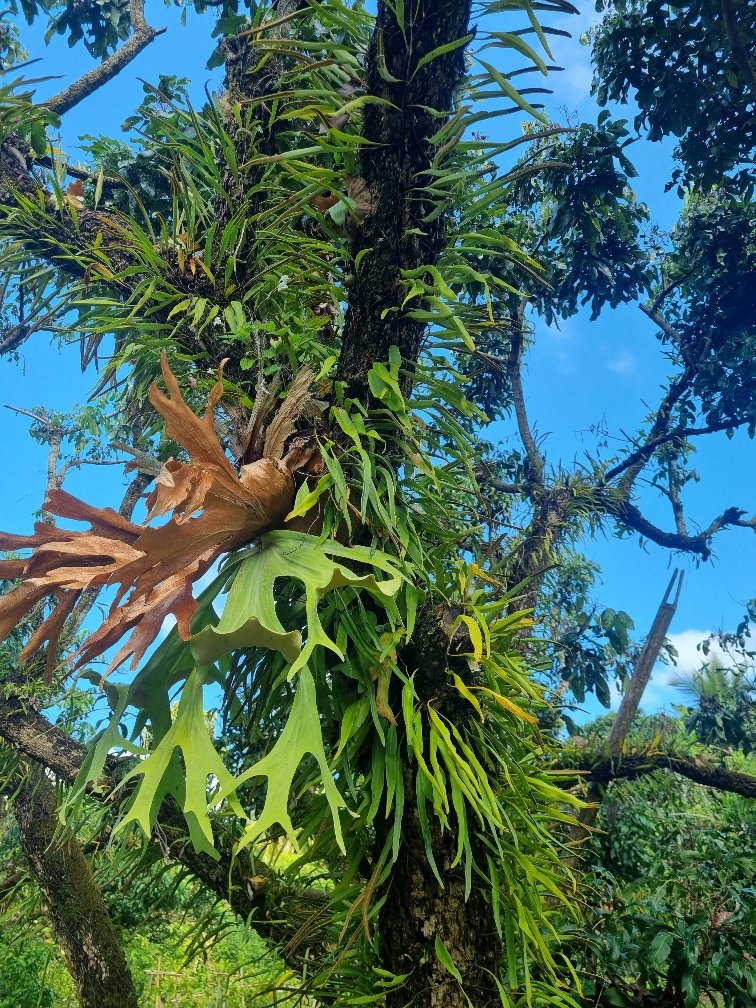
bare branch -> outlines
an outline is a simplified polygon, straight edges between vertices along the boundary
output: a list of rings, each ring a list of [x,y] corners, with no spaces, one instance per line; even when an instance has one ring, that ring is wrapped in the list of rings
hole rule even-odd
[[[608,739],[609,752],[613,755],[620,753],[633,719],[637,713],[641,700],[662,647],[668,630],[678,606],[685,573],[675,570],[655,617],[650,631],[635,665],[632,675],[625,686],[622,700]],[[673,600],[672,595],[676,584],[676,592]]]
[[[161,471],[163,464],[145,451],[128,445],[123,442],[115,441],[110,445],[114,450],[123,452],[133,456],[134,462],[129,464],[141,473],[152,476],[157,476]]]
[[[166,31],[166,28],[154,29],[147,24],[144,17],[144,0],[130,0],[130,17],[134,35],[124,46],[105,60],[97,67],[86,73],[55,96],[43,104],[57,115],[63,115],[110,81],[119,73],[157,37]]]
[[[623,495],[628,497],[635,481],[651,454],[648,450],[648,446],[669,433],[669,426],[674,408],[688,389],[694,376],[694,368],[689,364],[684,370],[670,385],[656,413],[655,418],[644,444],[645,451],[641,454],[636,452],[637,458],[633,463],[628,465],[626,460],[622,467],[619,488]],[[613,476],[615,470],[611,470],[604,477],[603,483],[608,483]]]
[[[680,494],[680,489],[676,482],[673,466],[670,460],[667,465],[667,475],[668,487],[666,488],[659,486],[660,491],[668,498],[671,504],[677,530],[680,535],[685,536],[689,534],[685,518],[684,510]]]
[[[662,753],[629,754],[621,757],[606,757],[597,762],[591,762],[590,757],[573,769],[583,779],[597,785],[605,786],[615,780],[632,780],[660,770],[670,770],[700,785],[756,799],[756,777],[719,767],[710,767],[700,760],[693,761],[679,755]],[[565,775],[560,782],[560,786],[569,786],[573,783]]]
[[[607,742],[610,760],[619,760],[628,732],[639,706],[678,604],[684,576],[680,571],[675,570],[655,616],[650,630],[631,675],[625,686],[624,694]],[[576,845],[585,841],[589,835],[597,817],[602,796],[602,781],[591,778],[586,797],[589,804],[578,813],[576,826],[570,828],[571,841]],[[677,582],[677,590],[673,601],[671,596]]]
[[[534,440],[527,415],[522,379],[523,334],[524,311],[527,302],[523,300],[518,311],[518,324],[513,328],[509,355],[506,366],[511,385],[514,408],[519,432],[531,469],[528,479],[539,486],[543,486],[545,460]]]
[[[647,519],[636,506],[628,502],[624,502],[618,505],[613,505],[606,509],[624,524],[656,544],[679,551],[695,554],[706,560],[711,556],[711,539],[719,531],[727,527],[734,526],[756,528],[756,518],[743,520],[743,516],[746,512],[737,508],[729,508],[710,523],[708,527],[696,535],[686,535],[662,530]]]
[[[678,330],[677,330],[667,322],[658,310],[657,302],[659,298],[650,306],[639,304],[640,310],[656,324],[663,333],[667,336],[678,346],[682,344],[682,337]],[[670,293],[674,285],[669,285],[662,294]]]
[[[486,485],[499,492],[509,494],[519,494],[523,493],[523,489],[519,484],[503,481],[496,478],[488,469],[485,464],[475,472],[475,477],[478,483]]]
[[[627,470],[634,467],[639,463],[645,464],[658,448],[675,440],[682,441],[687,438],[716,433],[731,429],[734,425],[729,421],[722,421],[701,427],[678,427],[656,437],[647,440],[625,458],[610,469],[604,474],[603,483],[607,484]]]
[[[83,181],[96,183],[99,178],[99,173],[83,168],[66,164],[65,169],[66,175]],[[102,176],[102,186],[109,188],[127,188],[128,184],[121,178],[110,176]],[[55,164],[50,156],[45,155],[36,159],[36,163],[49,169],[55,169]]]
[[[14,412],[19,415],[24,415],[32,419],[36,422],[42,424],[46,424],[49,422],[47,417],[31,412],[19,407],[14,406],[10,404],[4,404],[4,407]]]
[[[657,321],[654,314],[659,308],[665,299],[682,283],[692,275],[693,269],[684,272],[674,280],[664,285],[660,292],[653,301],[650,306],[639,305],[642,311]]]

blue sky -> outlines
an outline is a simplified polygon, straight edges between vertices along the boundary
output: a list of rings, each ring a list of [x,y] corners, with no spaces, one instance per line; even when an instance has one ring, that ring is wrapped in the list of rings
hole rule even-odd
[[[650,323],[634,305],[603,313],[596,323],[581,315],[550,329],[541,328],[524,377],[529,409],[550,461],[580,459],[594,444],[593,426],[603,423],[612,434],[635,429],[656,400],[666,366]],[[675,564],[686,569],[685,588],[671,634],[688,668],[696,661],[695,643],[712,628],[732,628],[741,618],[744,600],[755,593],[756,537],[742,529],[723,532],[715,543],[716,559],[698,566],[650,544],[642,550],[635,539],[598,538],[587,551],[605,570],[599,596],[602,604],[630,612],[640,634],[648,629]],[[120,124],[142,98],[141,78],[154,82],[162,72],[192,76],[192,91],[201,102],[205,83],[219,81],[219,71],[209,74],[203,67],[211,48],[212,17],[188,12],[188,27],[181,28],[177,9],[147,4],[147,18],[156,26],[169,25],[169,31],[158,39],[112,84],[65,116],[64,135],[67,151],[76,160],[75,138],[84,132],[118,136]],[[21,363],[0,360],[0,403],[30,409],[39,405],[64,411],[85,399],[93,378],[79,375],[77,347],[59,351],[38,336],[23,349]],[[695,464],[702,478],[689,496],[691,516],[703,525],[728,506],[754,507],[754,445],[743,435],[729,441],[721,434],[702,445]],[[6,476],[0,501],[0,528],[19,532],[29,530],[34,510],[39,507],[45,479],[46,452],[28,438],[28,420],[0,407],[0,463]],[[548,81],[555,93],[548,106],[554,119],[562,107],[587,120],[595,119],[596,108],[590,96],[589,52],[576,39],[597,18],[591,3],[579,17],[557,19],[552,24],[573,31],[573,40],[553,39],[555,62],[567,69]],[[628,152],[640,171],[634,187],[662,227],[671,227],[680,208],[675,194],[663,192],[671,169],[671,144],[654,145],[638,142]],[[60,74],[63,78],[40,86],[40,98],[53,93],[93,64],[80,45],[71,51],[59,36],[45,49],[37,31],[25,33],[31,57],[43,57],[30,74]],[[113,504],[120,492],[121,479],[113,466],[73,472],[65,487],[98,505]],[[667,687],[670,670],[658,669],[646,698],[647,709],[678,699]],[[671,517],[659,502],[648,505],[649,516],[669,527]],[[491,436],[509,437],[513,431],[502,423]],[[513,117],[506,118],[504,128],[514,128]]]

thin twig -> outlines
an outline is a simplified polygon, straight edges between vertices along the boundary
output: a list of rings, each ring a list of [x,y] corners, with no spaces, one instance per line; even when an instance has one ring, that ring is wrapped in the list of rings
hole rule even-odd
[[[47,417],[36,414],[19,407],[14,406],[10,404],[4,404],[4,407],[18,414],[24,415],[32,419],[36,422],[41,424],[48,425],[50,420]]]
[[[159,475],[164,464],[143,450],[128,445],[123,442],[117,441],[111,442],[111,448],[131,455],[135,462],[130,464],[141,473],[153,477]]]
[[[731,421],[721,421],[713,424],[700,427],[679,427],[646,441],[632,452],[624,459],[606,472],[602,482],[606,485],[626,470],[645,460],[647,461],[657,448],[674,440],[682,440],[692,437],[721,432],[736,426]]]
[[[674,280],[664,285],[660,292],[649,307],[651,311],[657,311],[663,302],[677,287],[691,276],[693,270],[691,269],[686,271]],[[643,306],[639,306],[644,310]]]
[[[67,175],[85,182],[96,182],[100,179],[99,172],[94,172],[90,170],[66,164],[64,168]],[[122,179],[117,177],[102,175],[102,186],[110,188],[127,188],[128,184]],[[35,159],[35,163],[42,166],[53,170],[56,166],[50,156],[46,155]]]

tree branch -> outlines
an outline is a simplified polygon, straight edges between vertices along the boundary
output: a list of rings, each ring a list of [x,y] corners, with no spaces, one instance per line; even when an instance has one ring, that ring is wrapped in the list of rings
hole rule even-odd
[[[734,0],[721,0],[721,8],[726,32],[734,60],[745,81],[756,91],[756,70],[750,61],[749,55],[740,33]]]
[[[650,306],[639,304],[640,310],[655,323],[664,334],[678,346],[682,343],[682,336],[674,327],[667,322],[658,310],[656,301]],[[673,289],[671,286],[665,289],[664,294],[669,292]]]
[[[562,770],[574,769],[583,779],[597,785],[605,786],[615,780],[632,780],[662,770],[670,770],[700,785],[756,799],[756,777],[717,767],[709,767],[704,763],[673,754],[657,753],[636,755],[624,755],[620,757],[606,757],[594,763],[588,758],[576,767]],[[566,776],[561,782],[561,786],[569,786]]]
[[[71,831],[60,826],[55,788],[41,767],[36,767],[26,773],[15,795],[13,806],[19,829],[21,847],[45,898],[55,935],[62,949],[76,987],[81,1008],[137,1008],[137,996],[132,976],[117,934],[99,888],[79,843]]]
[[[607,484],[627,470],[635,466],[640,462],[645,463],[653,454],[658,447],[676,440],[683,440],[688,438],[721,432],[732,428],[732,422],[722,421],[702,427],[680,427],[646,441],[622,460],[605,473],[602,482]]]
[[[657,612],[630,679],[626,682],[621,703],[608,738],[609,751],[611,755],[620,754],[632,722],[638,711],[641,701],[655,664],[665,640],[667,632],[678,606],[685,573],[675,570]],[[676,584],[676,592],[673,600],[672,595]]]
[[[632,674],[626,683],[622,700],[607,741],[610,760],[619,760],[631,724],[638,711],[639,706],[678,604],[683,582],[683,574],[675,570],[652,623],[651,628],[637,660]],[[573,844],[577,845],[587,838],[597,817],[602,794],[600,781],[591,779],[586,797],[589,804],[578,813],[576,826],[570,828],[570,834]],[[673,600],[672,595],[677,582],[677,588]]]
[[[607,510],[627,526],[649,540],[667,548],[698,555],[705,561],[711,557],[711,539],[719,531],[730,526],[756,528],[756,517],[744,520],[743,516],[746,512],[737,508],[729,508],[710,523],[708,527],[696,535],[685,535],[678,532],[664,531],[649,521],[635,505],[626,501],[619,504],[611,504]]]
[[[44,105],[57,115],[63,115],[110,81],[116,76],[157,37],[166,31],[166,28],[154,29],[147,24],[144,17],[144,0],[130,0],[130,17],[134,35],[128,42],[99,65],[44,103]]]
[[[690,386],[694,373],[693,367],[689,364],[684,370],[670,385],[656,413],[654,421],[642,447],[644,451],[636,450],[633,462],[624,461],[621,466],[617,466],[605,474],[602,483],[605,485],[617,475],[621,475],[619,489],[623,496],[628,497],[636,478],[652,453],[649,449],[650,444],[658,444],[660,438],[669,434],[669,426],[674,408]]]
[[[100,173],[68,164],[66,164],[64,169],[67,176],[86,182],[97,183]],[[103,176],[102,181],[103,187],[112,188],[128,188],[128,184],[121,178],[109,176]],[[45,154],[44,156],[36,158],[36,163],[49,169],[54,169],[56,166],[52,158]]]
[[[513,401],[518,429],[532,471],[528,474],[528,481],[543,488],[545,460],[537,446],[531,430],[527,414],[522,378],[523,332],[524,312],[527,302],[523,299],[518,310],[518,320],[512,331],[510,351],[507,361],[507,373],[511,384]]]
[[[511,495],[524,493],[521,484],[503,481],[497,478],[489,471],[487,467],[484,465],[475,472],[476,481],[480,484],[484,484],[499,492]]]
[[[123,452],[132,456],[135,462],[127,464],[144,475],[157,476],[161,471],[164,465],[160,461],[142,450],[128,445],[123,442],[115,441],[111,445],[112,449]]]
[[[72,782],[78,773],[86,753],[86,747],[66,735],[46,718],[27,704],[15,697],[0,697],[0,735],[5,743],[31,759],[53,771],[58,777]]]

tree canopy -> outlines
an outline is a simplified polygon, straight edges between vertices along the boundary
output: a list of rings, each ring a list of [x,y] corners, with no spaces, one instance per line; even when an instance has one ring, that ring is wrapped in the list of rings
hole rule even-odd
[[[697,1005],[700,991],[717,990],[729,1005],[755,981],[744,943],[684,983],[656,967],[688,955],[682,892],[679,934],[663,926],[637,939],[638,915],[661,894],[641,886],[589,955],[573,951],[590,934],[601,844],[585,842],[603,787],[615,796],[658,767],[746,800],[754,796],[749,735],[701,702],[666,747],[627,734],[676,605],[669,594],[646,641],[635,639],[629,614],[597,605],[587,538],[608,531],[705,562],[719,534],[752,534],[756,522],[737,500],[713,517],[688,514],[695,446],[701,438],[755,431],[753,176],[754,27],[732,3],[687,13],[654,4],[612,6],[591,36],[599,102],[637,101],[636,131],[680,137],[671,185],[685,186],[683,215],[666,236],[634,193],[628,121],[606,108],[593,123],[560,123],[547,103],[553,73],[551,18],[575,11],[568,0],[387,3],[371,13],[358,3],[194,4],[215,19],[210,66],[223,67],[223,85],[197,103],[180,77],[152,81],[120,137],[89,136],[84,164],[73,164],[55,136],[67,114],[121,74],[157,36],[139,0],[123,5],[14,5],[1,20],[20,14],[102,60],[91,71],[41,102],[11,22],[1,39],[7,76],[0,93],[0,352],[17,356],[49,332],[77,351],[93,386],[89,405],[69,416],[34,410],[32,435],[49,448],[47,492],[32,533],[0,532],[3,790],[11,799],[23,851],[84,1008],[136,1006],[138,991],[118,935],[113,863],[156,881],[166,876],[211,929],[232,918],[247,920],[287,966],[291,1001],[324,1004],[567,1006],[595,1003],[606,985],[622,1005],[640,983],[643,1004]],[[573,466],[551,459],[529,408],[526,362],[544,327],[575,316],[585,325],[619,304],[632,304],[655,325],[668,375],[639,429],[596,444]],[[626,690],[616,726],[583,749],[564,741],[575,705],[592,692],[607,706],[613,679]],[[129,476],[123,497],[98,507],[64,488],[71,467],[119,462]],[[720,676],[716,704],[752,702],[751,682]],[[722,877],[722,912],[740,914],[748,896]],[[690,71],[704,94],[695,112],[679,97]],[[696,744],[738,749],[704,762]],[[623,942],[637,949],[622,972],[616,950]],[[582,841],[586,879],[573,853]]]

